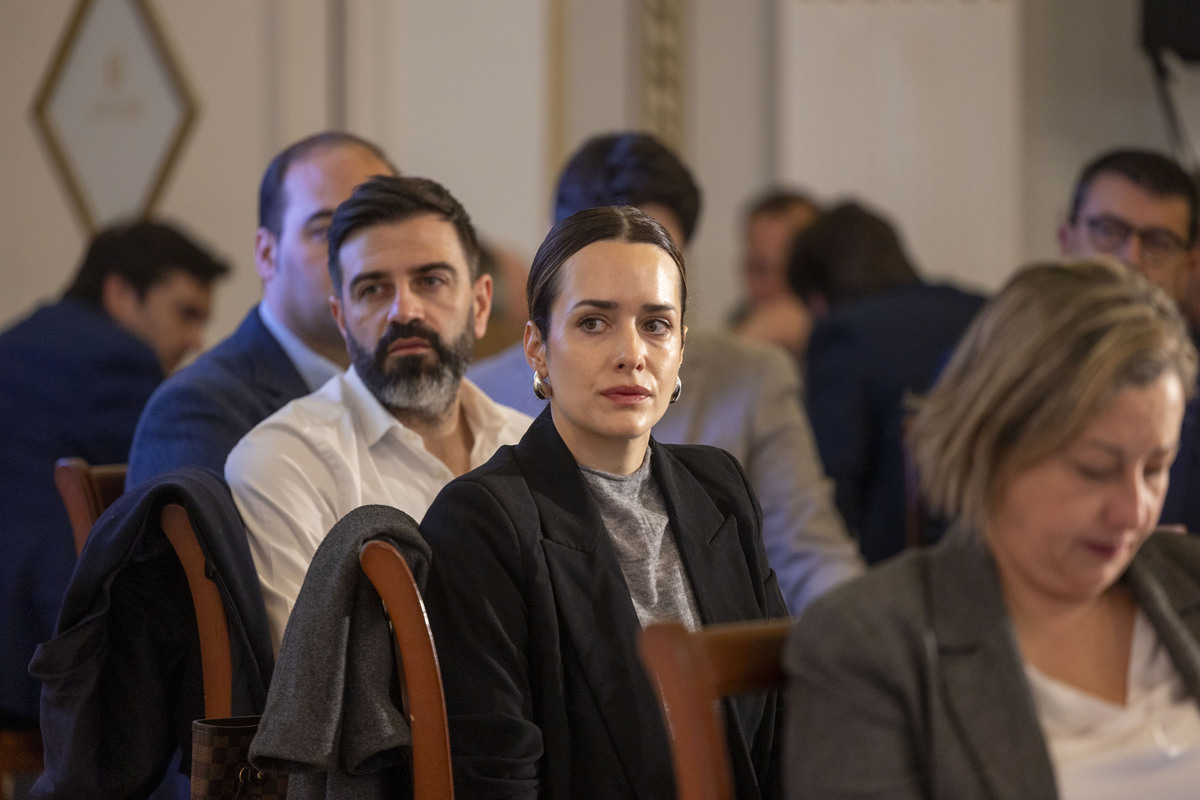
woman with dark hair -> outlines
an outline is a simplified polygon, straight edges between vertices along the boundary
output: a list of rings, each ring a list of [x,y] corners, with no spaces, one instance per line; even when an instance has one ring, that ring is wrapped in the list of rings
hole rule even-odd
[[[528,281],[529,316],[524,341],[534,391],[550,403],[517,445],[502,447],[487,464],[447,485],[428,511],[420,529],[434,551],[427,600],[445,684],[458,797],[673,798],[672,766],[663,720],[651,685],[638,659],[635,642],[643,625],[666,620],[698,625],[786,616],[785,606],[762,549],[760,512],[742,468],[728,453],[711,447],[662,445],[650,438],[650,429],[681,390],[677,375],[684,351],[686,288],[683,258],[661,225],[632,207],[605,207],[579,212],[554,226],[535,257]],[[772,693],[728,704],[731,750],[740,798],[776,795],[778,702]]]

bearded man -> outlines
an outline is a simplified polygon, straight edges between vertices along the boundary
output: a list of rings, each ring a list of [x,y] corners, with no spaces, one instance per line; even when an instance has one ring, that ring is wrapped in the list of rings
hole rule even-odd
[[[351,366],[312,394],[293,401],[255,427],[230,453],[224,472],[244,521],[264,596],[275,651],[314,552],[330,528],[346,513],[366,503],[395,506],[419,521],[439,491],[451,479],[485,463],[499,446],[517,442],[530,422],[529,416],[495,403],[463,377],[475,340],[484,334],[492,300],[492,281],[478,271],[479,247],[467,212],[444,187],[428,179],[377,176],[360,185],[335,211],[329,229],[329,269],[334,292],[329,305],[349,351]]]

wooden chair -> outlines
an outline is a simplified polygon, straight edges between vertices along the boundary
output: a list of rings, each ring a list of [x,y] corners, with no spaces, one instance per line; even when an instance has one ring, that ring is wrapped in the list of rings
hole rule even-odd
[[[54,472],[55,482],[66,507],[73,531],[77,555],[81,552],[91,529],[103,511],[123,493],[127,469],[125,464],[91,465],[82,458],[72,457],[59,459],[56,463]]]
[[[77,555],[81,552],[92,527],[101,514],[124,490],[126,464],[90,466],[83,458],[60,458],[55,465],[54,474],[55,482],[67,510],[71,525]],[[39,773],[44,769],[43,746],[40,732],[36,730],[0,729],[0,800],[7,800],[8,796],[4,779],[12,774]]]
[[[40,773],[44,768],[42,739],[39,731],[0,729],[0,800],[9,800],[9,788],[6,782],[7,778],[12,775]]]
[[[226,612],[217,584],[206,574],[205,557],[184,506],[172,503],[164,506],[161,513],[162,529],[183,567],[188,583],[194,607],[200,641],[205,718],[226,718],[232,716],[232,691],[233,677],[231,649]]]
[[[679,800],[734,800],[735,795],[720,700],[723,696],[782,687],[784,678],[781,657],[784,641],[791,626],[791,620],[713,625],[692,633],[678,623],[650,625],[640,634],[639,653],[656,689],[667,721]]]
[[[382,599],[394,632],[404,705],[412,730],[413,795],[416,800],[452,800],[454,795],[444,694],[436,650],[421,596],[408,565],[398,550],[387,541],[373,540],[365,543],[360,551],[360,565]]]

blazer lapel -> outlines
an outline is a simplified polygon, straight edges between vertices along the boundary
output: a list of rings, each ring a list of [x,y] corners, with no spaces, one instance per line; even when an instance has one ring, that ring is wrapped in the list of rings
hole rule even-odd
[[[281,406],[292,399],[308,394],[310,390],[284,350],[263,322],[257,306],[252,309],[233,335],[237,341],[243,358],[243,370],[250,376],[258,392],[276,406]]]
[[[955,530],[950,540],[925,554],[932,629],[936,640],[936,662],[931,664],[932,684],[930,691],[941,695],[953,730],[944,734],[960,739],[983,775],[995,798],[1023,798],[1043,796],[1055,786],[1053,771],[994,568],[986,549],[962,530]],[[931,741],[938,741],[938,731],[932,731]],[[936,761],[937,752],[928,755]]]
[[[740,531],[736,515],[724,515],[698,480],[675,456],[668,447],[652,442],[652,469],[664,497],[678,549],[690,582],[701,620],[705,625],[767,618],[769,606],[763,594],[762,579],[753,577],[747,561],[757,555],[746,550],[754,546],[753,530]],[[733,770],[745,792],[761,775],[756,775],[754,749],[755,735],[766,713],[778,713],[772,701],[758,693],[724,699],[725,720]]]
[[[736,517],[722,514],[701,485],[667,448],[653,442],[652,470],[664,496],[680,555],[692,586],[704,588],[693,592],[704,625],[764,617],[763,608],[755,591],[756,587],[747,565],[747,557],[742,546],[742,537],[750,535],[750,531],[739,532]]]
[[[637,641],[641,628],[614,549],[606,533],[600,512],[571,454],[554,429],[548,408],[533,423],[514,453],[538,509],[543,536],[543,550],[564,634],[571,642],[617,754],[633,786],[651,786],[649,765],[659,765],[671,759],[656,697],[637,655]]]
[[[1160,545],[1186,542],[1176,533],[1159,533],[1146,543],[1131,563],[1125,577],[1134,591],[1139,606],[1153,625],[1157,634],[1171,656],[1174,665],[1193,697],[1200,699],[1200,593],[1200,587],[1190,575],[1186,565],[1182,567],[1167,553],[1160,550]]]

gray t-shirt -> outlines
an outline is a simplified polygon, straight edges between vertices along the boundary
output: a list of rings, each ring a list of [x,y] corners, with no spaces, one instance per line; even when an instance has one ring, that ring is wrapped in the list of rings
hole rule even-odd
[[[651,623],[677,621],[694,631],[701,625],[691,586],[683,567],[662,494],[650,471],[650,449],[638,471],[626,476],[617,475],[581,466],[580,470],[598,504],[604,524],[613,543],[640,622],[643,627]]]

